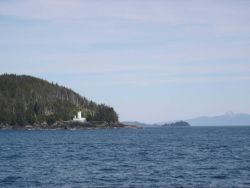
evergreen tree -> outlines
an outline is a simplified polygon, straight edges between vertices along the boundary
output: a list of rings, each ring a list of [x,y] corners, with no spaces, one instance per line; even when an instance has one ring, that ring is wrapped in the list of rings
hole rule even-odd
[[[16,125],[22,126],[28,124],[40,123],[47,122],[48,124],[52,124],[56,121],[60,121],[71,120],[76,113],[80,109],[89,121],[97,121],[118,122],[118,116],[112,107],[107,106],[103,104],[99,105],[92,101],[90,101],[71,90],[57,84],[50,83],[44,80],[29,76],[20,76],[13,74],[4,74],[0,76],[0,123]]]

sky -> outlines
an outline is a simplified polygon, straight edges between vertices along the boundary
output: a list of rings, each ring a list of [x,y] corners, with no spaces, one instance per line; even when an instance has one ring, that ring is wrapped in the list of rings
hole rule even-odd
[[[81,95],[99,103],[104,103],[114,107],[119,115],[121,121],[140,121],[148,123],[186,119],[204,115],[218,115],[230,110],[235,112],[250,113],[250,1],[244,0],[125,0],[0,0],[0,74],[4,73],[27,74],[45,79],[73,89]]]

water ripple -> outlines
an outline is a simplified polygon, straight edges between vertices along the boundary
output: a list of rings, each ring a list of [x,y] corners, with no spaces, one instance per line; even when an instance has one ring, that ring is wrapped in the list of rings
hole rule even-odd
[[[250,187],[250,127],[233,127],[229,128],[221,127],[216,128],[196,127],[190,128],[151,128],[135,130],[131,129],[68,131],[56,130],[58,131],[0,131],[0,187],[119,187]]]

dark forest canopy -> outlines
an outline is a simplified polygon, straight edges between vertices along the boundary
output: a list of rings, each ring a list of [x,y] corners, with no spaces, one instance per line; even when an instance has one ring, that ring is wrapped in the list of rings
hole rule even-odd
[[[18,125],[22,125],[42,123],[46,122],[47,124],[51,124],[57,121],[64,121],[71,120],[77,111],[81,111],[88,121],[95,121],[118,122],[118,116],[112,107],[102,104],[97,104],[81,96],[72,90],[54,83],[49,83],[48,81],[26,75],[4,74],[0,76],[0,124]]]

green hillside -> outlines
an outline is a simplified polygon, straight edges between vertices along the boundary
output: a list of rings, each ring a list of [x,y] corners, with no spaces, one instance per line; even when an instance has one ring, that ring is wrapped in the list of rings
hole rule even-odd
[[[51,124],[57,121],[64,121],[71,120],[77,111],[81,110],[83,114],[87,119],[89,121],[95,121],[118,122],[118,116],[112,107],[107,106],[103,104],[97,104],[94,102],[86,99],[70,89],[35,77],[23,75],[4,74],[0,76],[0,124],[18,125],[20,126],[30,124],[30,125],[47,122],[47,124]]]

